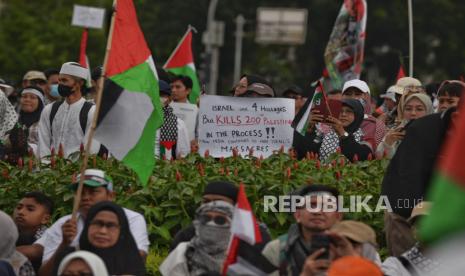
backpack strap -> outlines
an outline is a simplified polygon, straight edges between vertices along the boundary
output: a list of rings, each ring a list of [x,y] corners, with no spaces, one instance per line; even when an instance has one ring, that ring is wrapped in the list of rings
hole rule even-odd
[[[49,118],[50,122],[50,127],[52,130],[52,124],[57,112],[59,108],[63,103],[65,101],[61,100],[59,101],[55,101],[52,105],[52,106]]]
[[[52,105],[52,106],[49,118],[50,124],[50,133],[52,137],[53,135],[53,129],[52,124],[57,112],[59,108],[63,103],[65,101],[61,100],[59,101],[55,101]]]
[[[86,131],[87,122],[88,118],[88,114],[93,105],[93,103],[86,101],[85,101],[80,111],[79,118],[81,128],[83,132],[84,135]]]
[[[83,134],[85,134],[88,117],[88,114],[93,105],[93,103],[86,101],[85,101],[80,111],[79,116],[79,120],[81,128],[83,132]],[[59,108],[63,103],[65,101],[61,100],[59,101],[55,101],[52,105],[52,106],[49,119],[50,121],[50,129],[53,129],[52,126],[53,121]]]

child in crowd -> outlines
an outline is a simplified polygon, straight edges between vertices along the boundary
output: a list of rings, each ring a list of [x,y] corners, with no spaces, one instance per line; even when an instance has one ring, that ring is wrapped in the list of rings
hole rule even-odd
[[[47,228],[47,226],[50,222],[53,211],[53,202],[51,198],[41,192],[28,192],[18,203],[14,211],[13,216],[14,221],[17,226],[19,233],[19,238],[17,242],[17,246],[25,245],[29,245],[41,237]]]
[[[16,242],[16,246],[31,245],[42,236],[47,229],[47,225],[51,222],[51,218],[53,213],[53,200],[42,192],[35,191],[25,194],[24,196],[18,203],[13,214],[13,219],[17,227],[19,234],[18,239]],[[32,265],[35,271],[37,272],[41,264],[41,259],[36,260],[32,260]]]

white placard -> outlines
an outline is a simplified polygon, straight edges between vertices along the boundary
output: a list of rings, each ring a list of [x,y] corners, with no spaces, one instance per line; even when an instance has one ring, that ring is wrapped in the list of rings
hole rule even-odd
[[[208,149],[212,157],[226,157],[231,156],[234,148],[237,148],[239,154],[245,156],[249,154],[250,149],[253,149],[254,156],[258,157],[260,156],[267,157],[271,155],[274,150],[279,150],[282,145],[286,151],[292,146],[293,134],[293,129],[291,125],[294,115],[294,100],[281,98],[244,98],[204,95],[200,98],[199,123],[199,150],[202,154]]]
[[[105,9],[101,8],[93,7],[88,6],[74,5],[72,21],[72,26],[78,26],[88,28],[94,28],[98,29],[102,28],[105,13]]]
[[[180,119],[184,121],[188,130],[189,140],[191,141],[195,139],[195,133],[198,111],[199,111],[197,106],[193,104],[187,103],[179,103],[173,102],[169,105],[173,108],[173,113]]]

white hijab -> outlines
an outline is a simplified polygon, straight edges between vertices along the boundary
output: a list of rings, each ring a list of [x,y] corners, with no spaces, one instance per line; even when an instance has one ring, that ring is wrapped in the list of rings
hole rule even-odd
[[[18,231],[16,226],[14,222],[11,217],[2,211],[0,211],[0,226],[2,238],[0,240],[0,260],[8,261],[17,275],[20,269],[28,260],[25,256],[20,253],[16,251],[16,242],[18,238]]]
[[[70,262],[76,259],[80,259],[84,261],[88,265],[92,272],[96,276],[107,276],[109,275],[107,271],[106,267],[103,261],[100,257],[93,253],[86,251],[76,251],[66,256],[62,261],[59,266],[58,271],[58,275],[62,274],[63,272]]]

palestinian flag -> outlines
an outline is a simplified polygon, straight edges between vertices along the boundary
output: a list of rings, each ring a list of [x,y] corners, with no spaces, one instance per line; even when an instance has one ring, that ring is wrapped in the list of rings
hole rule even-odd
[[[132,0],[117,0],[113,31],[110,35],[111,41],[107,42],[111,45],[105,69],[105,74],[108,78],[105,82],[97,124],[95,139],[107,147],[110,153],[137,173],[142,183],[146,184],[155,164],[154,147],[156,130],[163,124],[163,114],[159,97],[158,78],[153,60],[143,34],[139,26],[134,6]]]
[[[189,101],[193,104],[197,104],[197,100],[200,94],[200,86],[199,81],[197,77],[192,50],[192,28],[189,26],[187,31],[184,35],[179,43],[168,59],[167,63],[162,67],[166,70],[177,75],[185,75],[191,78],[193,83],[192,89],[189,95]]]
[[[463,219],[465,211],[465,172],[464,168],[465,160],[465,146],[463,142],[465,139],[465,103],[462,103],[458,118],[455,119],[453,132],[448,134],[446,142],[443,147],[440,160],[434,177],[433,178],[433,183],[428,195],[428,200],[433,202],[432,208],[429,216],[425,217],[421,222],[420,229],[420,236],[423,241],[427,243],[431,243],[445,237],[465,231],[465,219]]]
[[[91,81],[91,74],[89,61],[86,52],[88,37],[88,28],[84,28],[81,38],[80,49],[79,60],[79,64],[83,67],[88,69],[88,75],[86,81],[86,87],[89,88],[92,86]]]
[[[325,98],[321,82],[317,80],[317,86],[313,95],[311,98],[309,97],[303,106],[296,115],[291,125],[297,132],[303,136],[307,133],[308,127],[308,121],[311,111],[315,106],[319,106],[325,103]]]

